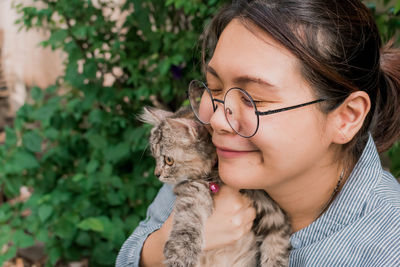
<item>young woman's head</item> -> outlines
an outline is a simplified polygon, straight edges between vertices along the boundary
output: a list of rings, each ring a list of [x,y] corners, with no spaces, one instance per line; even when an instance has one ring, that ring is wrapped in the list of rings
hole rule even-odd
[[[258,110],[262,112],[301,104],[316,100],[321,102],[274,114],[259,117],[258,131],[251,138],[243,138],[237,134],[226,119],[223,108],[217,109],[210,119],[214,143],[219,147],[220,171],[221,177],[227,179],[235,174],[245,174],[241,188],[271,187],[305,171],[314,168],[322,169],[341,159],[343,164],[356,161],[361,154],[370,130],[380,152],[390,147],[400,135],[400,57],[398,51],[387,47],[382,48],[378,30],[369,10],[358,0],[337,1],[307,0],[296,1],[276,0],[242,1],[238,0],[221,10],[212,21],[205,34],[203,45],[203,59],[208,85],[215,99],[223,100],[225,94],[231,87],[241,87],[252,97]],[[268,180],[262,186],[257,182],[251,183],[252,177],[259,178],[268,175],[277,181]],[[214,103],[218,108],[224,105],[220,101]],[[231,151],[246,151],[239,154]]]

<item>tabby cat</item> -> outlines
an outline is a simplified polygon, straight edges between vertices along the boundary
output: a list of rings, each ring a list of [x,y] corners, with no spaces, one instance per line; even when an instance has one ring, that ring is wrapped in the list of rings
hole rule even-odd
[[[140,119],[154,126],[151,131],[150,140],[150,149],[156,160],[155,174],[162,182],[174,185],[174,193],[176,197],[172,230],[164,248],[165,264],[170,267],[192,267],[199,266],[238,267],[259,266],[266,267],[287,266],[288,264],[290,226],[287,217],[275,202],[262,190],[242,190],[240,191],[251,199],[256,210],[256,216],[251,233],[245,236],[234,244],[220,249],[202,251],[204,244],[203,232],[206,219],[210,216],[213,210],[213,198],[209,186],[210,182],[222,184],[217,169],[213,168],[217,159],[217,155],[209,134],[205,127],[197,121],[189,108],[182,108],[175,113],[153,108],[145,108]]]

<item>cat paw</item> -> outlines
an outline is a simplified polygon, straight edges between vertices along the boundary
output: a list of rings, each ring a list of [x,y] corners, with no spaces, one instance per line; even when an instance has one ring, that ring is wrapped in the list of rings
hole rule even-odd
[[[195,264],[176,259],[166,259],[168,260],[164,261],[165,266],[170,267],[195,267]]]
[[[167,267],[185,267],[184,263],[182,262],[172,261],[168,261],[168,260],[164,262],[164,265]]]
[[[170,267],[193,267],[197,266],[194,263],[193,258],[197,258],[192,255],[183,249],[182,248],[180,249],[174,246],[173,247],[173,243],[168,243],[168,241],[164,249],[164,255],[166,259],[164,262],[165,266]],[[179,249],[181,253],[178,253]],[[189,257],[190,254],[193,257]]]
[[[287,259],[271,260],[269,259],[265,261],[260,263],[260,266],[263,267],[285,267],[289,266],[289,263]]]

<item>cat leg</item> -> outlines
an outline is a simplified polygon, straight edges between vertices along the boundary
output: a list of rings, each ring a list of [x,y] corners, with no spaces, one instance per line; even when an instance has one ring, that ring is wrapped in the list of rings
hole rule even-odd
[[[202,181],[192,181],[181,183],[175,186],[174,191],[177,196],[174,208],[174,217],[172,229],[169,238],[164,247],[165,265],[169,267],[195,267],[199,261],[199,257],[204,247],[204,227],[206,219],[211,215],[213,207],[213,202],[207,182]]]
[[[290,244],[288,240],[290,235],[291,228],[287,225],[287,227],[283,227],[279,229],[275,229],[270,231],[265,237],[263,241],[261,242],[260,247],[260,267],[280,267],[289,266],[289,256]]]
[[[289,252],[291,246],[289,240],[291,232],[291,227],[288,219],[286,215],[282,210],[268,195],[264,190],[243,190],[242,192],[251,199],[256,210],[256,218],[254,222],[253,229],[260,243],[260,266],[265,267],[288,266]]]

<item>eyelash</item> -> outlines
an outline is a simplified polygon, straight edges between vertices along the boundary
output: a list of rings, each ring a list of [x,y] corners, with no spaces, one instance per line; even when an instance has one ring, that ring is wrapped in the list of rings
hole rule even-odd
[[[213,94],[220,93],[224,90],[218,89],[214,89],[208,88],[213,96],[215,95]],[[268,101],[265,101],[257,100],[253,98],[253,102],[256,104],[266,102]]]

